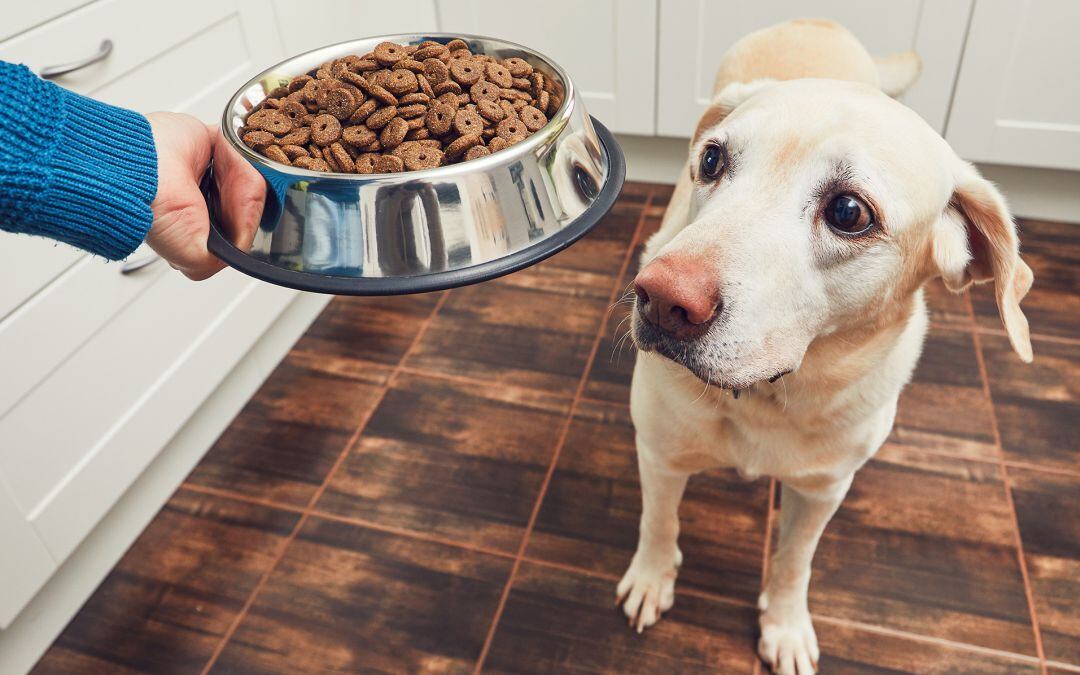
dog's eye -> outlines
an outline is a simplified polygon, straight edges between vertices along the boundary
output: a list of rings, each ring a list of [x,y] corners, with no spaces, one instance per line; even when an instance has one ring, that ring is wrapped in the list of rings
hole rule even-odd
[[[866,204],[861,200],[851,195],[841,195],[832,199],[825,208],[824,215],[827,222],[833,229],[846,234],[859,234],[870,228],[874,223],[872,213]]]
[[[724,168],[724,160],[723,153],[718,146],[710,144],[706,146],[701,156],[700,163],[700,173],[703,178],[714,179],[720,175]]]

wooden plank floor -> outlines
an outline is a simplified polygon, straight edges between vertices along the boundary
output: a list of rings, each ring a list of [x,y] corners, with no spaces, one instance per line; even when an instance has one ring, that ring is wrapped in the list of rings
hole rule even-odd
[[[627,399],[633,356],[616,341],[627,305],[616,303],[632,279],[643,240],[657,228],[671,189],[630,183],[609,217],[586,240],[539,266],[484,285],[404,299],[335,298],[40,661],[38,673],[577,672],[757,672],[755,601],[778,518],[777,486],[716,471],[692,480],[682,507],[684,564],[673,611],[641,637],[612,606],[614,587],[634,548],[640,501]],[[1024,250],[1037,278],[1027,302],[1037,362],[1027,367],[1010,354],[988,289],[953,297],[935,283],[929,289],[933,326],[917,373],[902,398],[895,428],[882,451],[857,476],[850,494],[824,535],[814,566],[810,600],[823,650],[822,672],[1080,673],[1080,226],[1023,221]]]

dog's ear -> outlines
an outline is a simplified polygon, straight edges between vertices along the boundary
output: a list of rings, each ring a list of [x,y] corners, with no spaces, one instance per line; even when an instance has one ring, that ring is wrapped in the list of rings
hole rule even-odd
[[[956,184],[948,206],[937,224],[933,242],[934,261],[947,288],[954,292],[961,292],[971,284],[993,280],[1000,317],[1014,351],[1026,362],[1031,362],[1033,357],[1027,320],[1020,308],[1020,302],[1031,287],[1034,274],[1019,256],[1019,243],[1015,225],[1001,193],[968,163],[958,161]]]
[[[725,86],[715,95],[710,104],[700,119],[691,141],[691,148],[697,143],[701,135],[718,124],[725,118],[737,107],[756,93],[767,88],[777,81],[767,78],[745,82],[733,82]]]

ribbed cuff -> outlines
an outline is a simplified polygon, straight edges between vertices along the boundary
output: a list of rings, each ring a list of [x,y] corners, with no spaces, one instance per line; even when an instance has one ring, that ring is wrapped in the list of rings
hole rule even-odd
[[[49,163],[50,179],[40,203],[36,220],[41,224],[37,233],[58,239],[113,260],[122,259],[135,250],[146,236],[152,221],[151,204],[157,192],[157,158],[149,121],[139,113],[105,104],[64,90],[60,96],[64,117]]]

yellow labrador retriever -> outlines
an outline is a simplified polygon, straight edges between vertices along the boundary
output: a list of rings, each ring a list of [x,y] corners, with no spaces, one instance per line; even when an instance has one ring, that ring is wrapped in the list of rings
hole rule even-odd
[[[749,479],[767,474],[782,482],[779,540],[761,598],[759,655],[778,673],[805,675],[815,671],[819,652],[807,605],[812,557],[823,530],[845,496],[856,470],[878,450],[893,424],[898,397],[916,365],[928,324],[922,285],[939,276],[956,293],[974,282],[993,281],[1004,327],[1020,359],[1032,360],[1027,322],[1018,305],[1032,283],[1031,270],[1019,259],[1016,229],[1000,193],[916,114],[887,95],[899,93],[918,76],[918,58],[910,53],[875,62],[849,32],[831,21],[801,20],[752,33],[730,49],[719,69],[715,99],[694,132],[689,159],[659,231],[648,243],[635,284],[632,336],[639,351],[630,394],[644,502],[638,547],[616,594],[638,632],[656,622],[674,602],[674,583],[682,555],[677,545],[679,503],[690,474],[715,467],[733,467]]]

